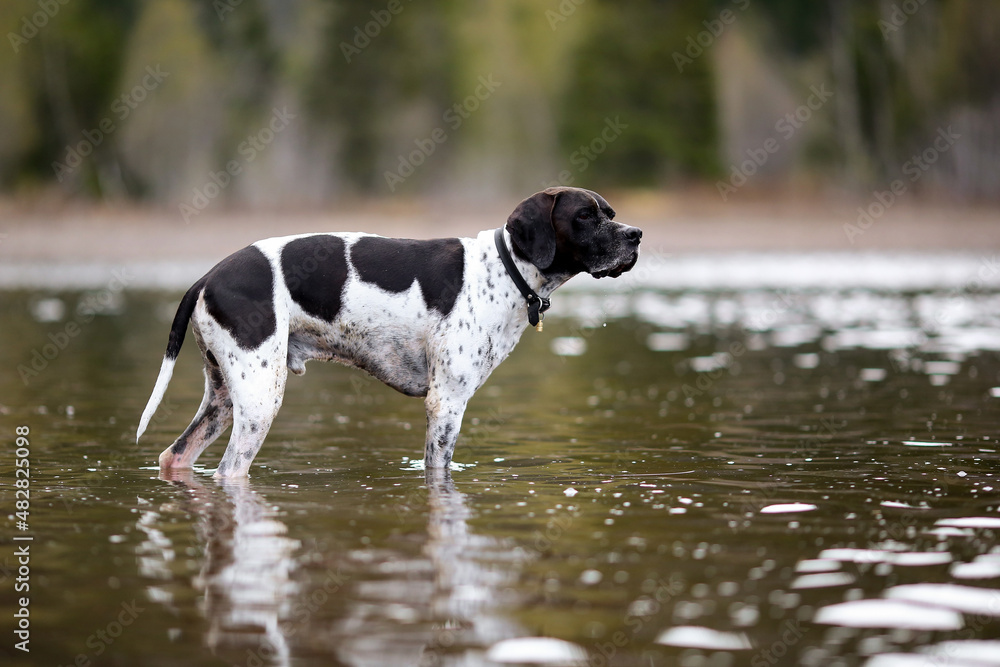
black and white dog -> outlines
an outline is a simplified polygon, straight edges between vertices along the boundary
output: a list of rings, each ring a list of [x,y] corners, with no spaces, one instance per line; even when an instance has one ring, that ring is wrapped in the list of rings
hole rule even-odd
[[[288,371],[302,375],[309,359],[332,360],[360,368],[406,395],[425,397],[427,420],[424,460],[427,469],[449,466],[467,402],[514,347],[528,323],[538,324],[551,293],[576,273],[616,277],[635,266],[642,230],[613,221],[615,212],[599,194],[587,190],[565,187],[546,189],[521,202],[500,229],[481,232],[476,238],[423,240],[392,239],[361,233],[311,234],[265,239],[238,251],[220,262],[186,292],[175,315],[160,372],[139,424],[136,440],[143,434],[167,388],[189,321],[205,363],[206,392],[193,422],[158,458],[161,469],[190,467],[204,450],[232,423],[230,440],[215,477],[245,476],[281,405]]]

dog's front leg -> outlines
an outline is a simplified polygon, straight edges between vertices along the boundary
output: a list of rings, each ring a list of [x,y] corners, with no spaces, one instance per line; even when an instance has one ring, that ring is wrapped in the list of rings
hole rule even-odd
[[[424,462],[427,469],[436,468],[449,468],[461,426],[468,398],[449,391],[445,388],[432,386],[425,400],[427,419]]]

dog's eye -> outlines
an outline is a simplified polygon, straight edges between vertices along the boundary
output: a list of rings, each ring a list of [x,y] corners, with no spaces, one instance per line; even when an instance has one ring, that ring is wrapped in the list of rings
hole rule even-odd
[[[594,217],[592,212],[588,210],[580,211],[577,216],[577,220],[581,222],[590,222]]]

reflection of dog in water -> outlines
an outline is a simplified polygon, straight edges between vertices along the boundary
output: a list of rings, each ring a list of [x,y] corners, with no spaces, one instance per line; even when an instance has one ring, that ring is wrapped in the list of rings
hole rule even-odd
[[[246,478],[220,483],[221,489],[205,485],[189,470],[161,472],[161,478],[183,489],[186,497],[185,508],[196,517],[195,529],[204,545],[205,559],[193,585],[205,596],[203,610],[209,625],[205,635],[206,643],[213,653],[247,649],[262,658],[261,664],[287,664],[291,654],[283,624],[289,619],[296,588],[292,576],[297,564],[293,557],[301,544],[287,536],[287,526],[275,518],[276,511],[251,489]]]
[[[448,469],[429,469],[425,474],[427,501],[427,539],[421,554],[408,563],[405,559],[393,561],[391,571],[399,573],[394,579],[372,589],[372,597],[357,601],[338,625],[338,658],[349,665],[456,665],[469,663],[464,651],[475,654],[503,639],[523,635],[523,630],[497,609],[503,591],[513,585],[517,575],[516,563],[512,562],[510,549],[491,538],[473,533],[467,522],[472,516],[464,495],[456,489]],[[414,576],[426,571],[429,560],[431,583]],[[499,564],[490,567],[483,562],[493,557],[501,559]],[[407,623],[387,622],[387,618],[406,618]]]
[[[136,525],[148,538],[138,549],[141,574],[169,585],[149,587],[151,599],[173,607],[175,547],[162,529],[169,519],[161,513],[180,510],[195,517],[194,526],[206,556],[192,585],[205,601],[199,606],[206,619],[205,643],[221,659],[238,658],[239,664],[285,665],[299,654],[327,654],[346,665],[403,664],[447,664],[468,646],[477,651],[523,632],[495,609],[501,592],[513,584],[517,566],[509,562],[510,552],[492,539],[471,532],[467,523],[472,514],[462,493],[456,490],[448,470],[426,471],[426,542],[390,551],[383,547],[328,549],[321,553],[288,537],[286,525],[275,518],[281,511],[251,489],[247,479],[207,484],[189,470],[161,472],[161,478],[177,487],[179,499],[142,512]],[[482,562],[499,553],[505,560],[501,567],[489,567]],[[409,522],[423,514],[417,501]]]
[[[304,374],[306,360],[331,360],[359,367],[406,395],[426,397],[427,427],[423,462],[428,469],[449,466],[468,400],[512,350],[528,323],[539,326],[552,292],[578,272],[614,278],[631,269],[637,261],[642,230],[613,221],[615,212],[599,194],[578,188],[549,188],[521,202],[500,229],[481,232],[476,238],[419,241],[360,234],[313,234],[267,239],[240,250],[218,264],[185,293],[173,322],[162,367],[136,433],[141,437],[165,392],[190,321],[205,364],[206,390],[200,407],[189,427],[159,456],[160,469],[187,468],[232,423],[232,435],[215,475],[219,478],[245,476],[281,406],[288,371]]]

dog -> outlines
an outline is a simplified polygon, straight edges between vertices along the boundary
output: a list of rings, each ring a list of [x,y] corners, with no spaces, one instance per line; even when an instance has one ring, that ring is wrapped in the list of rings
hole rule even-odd
[[[362,369],[405,395],[425,398],[427,422],[423,460],[427,469],[449,467],[468,400],[514,347],[529,323],[540,328],[552,292],[574,275],[585,272],[597,277],[618,277],[638,262],[641,229],[613,221],[615,212],[600,194],[579,188],[559,187],[541,191],[519,203],[502,228],[480,232],[476,238],[420,240],[386,238],[364,233],[321,233],[271,238],[254,243],[222,260],[184,294],[173,320],[162,365],[137,430],[137,444],[167,389],[189,322],[204,361],[205,395],[193,421],[159,457],[160,470],[191,467],[203,451],[232,424],[231,438],[215,473],[216,478],[245,476],[281,406],[288,372],[303,375],[307,360],[335,361]]]

